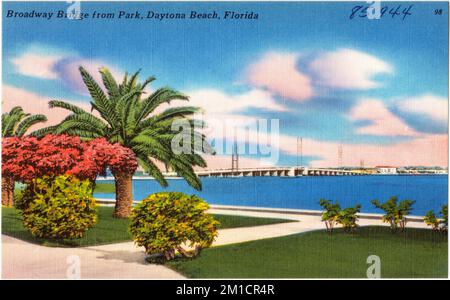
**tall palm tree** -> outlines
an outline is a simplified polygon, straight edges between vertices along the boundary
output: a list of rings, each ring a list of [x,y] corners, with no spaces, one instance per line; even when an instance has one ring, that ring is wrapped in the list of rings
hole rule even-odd
[[[43,115],[39,114],[35,115],[28,114],[23,111],[22,107],[17,106],[17,107],[12,108],[10,112],[4,113],[2,115],[2,137],[11,137],[16,136],[20,137],[26,134],[29,129],[34,125],[41,122],[46,122],[47,118]],[[2,205],[12,206],[14,203],[14,186],[15,184],[14,179],[6,176],[2,176]]]
[[[94,115],[73,104],[61,101],[49,101],[50,107],[56,107],[68,109],[72,113],[59,124],[36,131],[34,135],[41,136],[49,133],[77,135],[87,140],[99,137],[104,137],[112,143],[117,142],[133,151],[137,158],[139,165],[163,186],[167,186],[167,182],[162,173],[154,162],[158,161],[162,163],[169,169],[181,176],[192,186],[198,190],[201,190],[201,182],[193,170],[193,166],[206,167],[206,163],[200,153],[213,153],[213,150],[206,141],[206,137],[195,130],[196,122],[192,117],[195,113],[199,112],[200,108],[187,106],[169,108],[159,113],[155,113],[156,108],[165,103],[169,103],[173,100],[188,100],[187,96],[168,87],[160,88],[147,96],[144,88],[156,78],[150,77],[138,84],[139,71],[130,76],[126,72],[121,84],[117,83],[108,68],[100,68],[103,84],[106,89],[106,94],[100,86],[84,68],[80,66],[79,70],[91,97],[91,111],[96,110],[100,117]],[[132,174],[116,171],[112,173],[115,179],[116,193],[115,217],[128,217],[131,211],[132,201]],[[171,147],[172,140],[180,131],[173,131],[171,124],[177,120],[185,120],[192,130],[189,137],[193,149],[192,153],[175,154]],[[201,148],[199,143],[193,143],[196,138],[201,139]]]

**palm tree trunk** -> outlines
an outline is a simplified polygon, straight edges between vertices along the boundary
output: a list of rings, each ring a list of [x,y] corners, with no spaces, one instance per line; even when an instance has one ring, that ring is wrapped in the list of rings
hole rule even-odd
[[[15,183],[13,178],[9,177],[2,176],[2,197],[1,195],[2,201],[2,205],[9,206],[13,206],[14,204],[14,187]]]
[[[128,218],[131,212],[133,199],[132,194],[132,179],[133,173],[130,174],[125,172],[117,172],[113,174],[115,178],[116,201],[113,216],[117,218]]]

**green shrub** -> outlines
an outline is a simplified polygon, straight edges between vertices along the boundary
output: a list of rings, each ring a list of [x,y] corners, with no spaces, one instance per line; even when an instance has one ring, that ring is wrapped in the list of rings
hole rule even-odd
[[[430,210],[431,211],[428,211],[424,218],[424,221],[427,225],[432,227],[432,230],[437,231],[439,230],[440,224],[440,219],[439,221],[434,212],[435,211]]]
[[[322,215],[322,221],[324,221],[329,232],[332,233],[335,224],[337,224],[338,217],[339,213],[341,210],[341,208],[338,201],[337,200],[334,204],[330,201],[325,199],[321,199],[319,203],[325,210]]]
[[[441,214],[443,219],[441,223],[442,226],[441,229],[443,232],[447,232],[448,230],[448,205],[443,205],[441,209],[440,214]]]
[[[217,230],[218,222],[210,215],[205,212],[209,207],[207,203],[194,195],[191,196],[176,192],[163,192],[150,195],[139,203],[133,210],[131,214],[130,231],[136,244],[144,247],[147,254],[151,255],[162,254],[164,259],[169,260],[174,258],[177,250],[182,256],[191,257],[198,255],[202,249],[210,246],[218,234]],[[182,247],[184,244],[190,247],[189,251]]]
[[[354,229],[357,228],[358,215],[356,214],[360,212],[361,205],[358,204],[353,207],[350,207],[342,209],[338,201],[333,203],[329,200],[321,199],[319,203],[325,210],[322,215],[322,221],[324,221],[329,232],[332,233],[335,225],[341,225],[346,232],[354,232]]]
[[[338,215],[337,218],[337,223],[341,225],[346,232],[354,232],[358,225],[357,226],[358,217],[357,213],[361,212],[360,211],[361,205],[358,204],[353,207],[349,207],[341,210]]]
[[[424,218],[424,221],[427,225],[432,227],[432,230],[436,231],[440,231],[444,233],[447,233],[448,229],[448,205],[443,205],[440,211],[438,212],[440,213],[442,218],[440,219],[438,218],[433,210],[428,211]]]
[[[380,209],[384,211],[385,213],[382,218],[382,221],[390,224],[392,230],[396,231],[399,226],[403,230],[405,229],[407,221],[406,216],[412,211],[412,205],[416,202],[412,200],[403,200],[399,202],[397,197],[393,196],[385,202],[381,203],[377,200],[372,200],[371,202],[375,207]]]
[[[78,238],[82,237],[87,229],[93,226],[96,222],[97,218],[95,206],[95,199],[92,198],[92,185],[88,180],[82,181],[73,176],[67,175],[52,177],[46,177],[35,179],[26,189],[24,193],[24,199],[27,199],[22,212],[24,226],[35,236],[43,238],[61,239],[64,238]]]

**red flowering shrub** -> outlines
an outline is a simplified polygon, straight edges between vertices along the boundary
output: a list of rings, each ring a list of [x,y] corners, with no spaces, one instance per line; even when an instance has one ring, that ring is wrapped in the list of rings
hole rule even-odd
[[[2,175],[6,177],[13,177],[15,181],[29,182],[33,179],[43,177],[45,174],[49,176],[63,174],[69,170],[80,160],[83,150],[80,138],[65,135],[58,136],[48,135],[41,139],[29,136],[23,137],[10,137],[2,139]]]
[[[106,139],[102,138],[96,139],[86,142],[75,136],[61,135],[47,135],[40,139],[31,136],[19,137],[10,137],[2,139],[2,175],[9,178],[26,183],[31,181],[36,178],[40,178],[44,176],[54,176],[66,174],[70,174],[82,179],[88,179],[93,181],[99,175],[103,175],[108,167],[112,170],[126,170],[131,173],[135,171],[137,167],[137,163],[133,151],[119,144],[110,144]]]
[[[133,173],[138,167],[134,152],[131,149],[124,147],[118,143],[114,144],[109,143],[105,138],[100,138],[87,142],[86,142],[82,161],[68,172],[79,177],[80,177],[80,173],[88,178],[94,178],[98,175],[103,175],[108,167],[110,168],[113,173],[116,171],[125,171],[128,173]]]

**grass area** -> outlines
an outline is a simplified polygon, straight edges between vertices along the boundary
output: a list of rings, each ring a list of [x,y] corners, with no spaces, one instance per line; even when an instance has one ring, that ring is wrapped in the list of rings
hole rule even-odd
[[[292,222],[291,220],[281,219],[269,218],[251,217],[241,216],[225,215],[213,214],[215,219],[220,222],[219,229],[233,228],[242,227],[247,227],[265,225]]]
[[[79,239],[72,239],[52,240],[40,238],[37,238],[31,235],[28,230],[23,227],[20,211],[14,208],[8,208],[2,207],[2,233],[19,239],[47,246],[73,247],[95,245],[106,244],[118,242],[130,241],[131,237],[128,231],[128,219],[116,219],[112,217],[112,207],[98,207],[98,219],[97,224],[86,232],[85,236]]]
[[[95,186],[94,193],[115,193],[115,185],[112,183],[108,183],[96,182]]]
[[[116,219],[112,217],[113,207],[98,206],[98,220],[96,225],[92,228],[88,230],[83,238],[75,239],[51,240],[33,237],[22,225],[20,211],[14,208],[10,208],[2,207],[2,233],[20,239],[48,246],[58,246],[73,247],[95,245],[131,241],[131,237],[128,231],[128,219]],[[213,215],[221,224],[220,229],[253,226],[289,222],[289,220],[281,219],[260,218],[239,216]]]
[[[369,265],[366,261],[369,255],[378,255],[381,260],[381,278],[428,278],[447,277],[448,265],[447,236],[427,229],[415,229],[409,228],[403,233],[392,234],[388,228],[380,226],[360,227],[358,233],[353,236],[338,230],[331,236],[324,230],[317,231],[283,237],[248,242],[205,249],[197,259],[177,259],[166,264],[172,268],[191,278],[365,278],[367,269]]]

